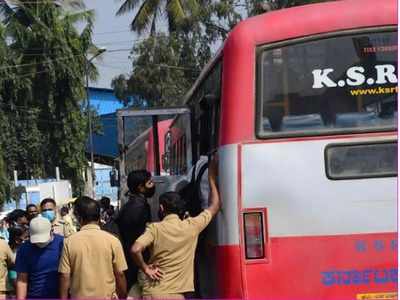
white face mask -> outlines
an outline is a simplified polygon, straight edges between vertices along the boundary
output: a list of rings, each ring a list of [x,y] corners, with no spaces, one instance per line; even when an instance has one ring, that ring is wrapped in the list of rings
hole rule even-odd
[[[44,248],[48,245],[49,245],[52,240],[53,240],[53,236],[49,241],[41,243],[36,243],[34,244],[40,248]]]
[[[36,243],[35,245],[39,247],[40,248],[45,248],[50,242],[49,240],[48,242],[42,243]]]

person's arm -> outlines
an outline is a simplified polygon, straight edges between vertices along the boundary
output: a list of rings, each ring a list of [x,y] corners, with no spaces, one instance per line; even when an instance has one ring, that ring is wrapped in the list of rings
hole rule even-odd
[[[15,261],[15,270],[17,274],[16,285],[16,295],[17,299],[26,299],[27,295],[28,283],[29,266],[28,259],[29,248],[27,245],[29,244],[22,244],[17,253]]]
[[[216,161],[213,159],[209,162],[208,172],[208,176],[210,188],[209,205],[210,206],[206,209],[212,214],[210,215],[215,216],[218,212],[220,208],[220,199],[217,184],[218,165]]]
[[[19,300],[25,300],[27,297],[28,279],[28,273],[19,273],[17,274],[16,293],[16,298]]]
[[[58,269],[59,275],[59,291],[60,299],[68,299],[69,290],[70,286],[70,275],[72,270],[70,261],[69,256],[69,252],[68,243],[64,242],[62,253]]]
[[[68,295],[70,286],[70,274],[66,273],[58,273],[60,274],[59,279],[59,293],[60,299],[68,299]]]
[[[125,276],[123,271],[114,270],[114,274],[116,282],[116,291],[119,298],[120,299],[126,299],[127,297],[127,284]]]
[[[113,269],[114,275],[116,282],[116,291],[119,298],[120,299],[126,299],[127,295],[127,284],[126,279],[124,273],[124,271],[128,269],[127,263],[125,257],[122,246],[119,240],[118,239],[114,239],[113,246]]]
[[[161,270],[160,270],[158,266],[153,264],[149,265],[146,264],[143,258],[142,252],[144,251],[146,247],[145,247],[139,242],[135,242],[131,249],[131,254],[133,259],[135,263],[150,279],[155,280],[161,280],[163,276],[163,274]]]
[[[14,266],[15,264],[16,259],[16,255],[12,252],[11,248],[7,245],[7,264],[8,268],[10,268]]]
[[[143,258],[142,252],[149,246],[154,243],[156,234],[156,229],[154,224],[149,224],[146,229],[144,233],[137,239],[131,248],[131,256],[137,266],[152,280],[161,280],[163,276],[162,272],[156,264],[147,265]]]

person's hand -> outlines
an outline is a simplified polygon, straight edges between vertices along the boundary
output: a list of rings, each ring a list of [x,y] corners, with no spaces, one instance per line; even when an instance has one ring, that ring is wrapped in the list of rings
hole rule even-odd
[[[217,179],[218,171],[218,164],[217,159],[215,156],[209,161],[208,170],[208,177],[210,182],[216,183]]]
[[[154,264],[149,264],[151,265],[147,265],[144,269],[144,272],[150,279],[154,281],[158,281],[162,279],[163,278],[163,274],[158,265]]]

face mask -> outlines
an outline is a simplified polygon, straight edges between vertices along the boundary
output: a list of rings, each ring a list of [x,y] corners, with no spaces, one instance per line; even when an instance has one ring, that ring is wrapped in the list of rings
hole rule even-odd
[[[53,240],[53,235],[51,235],[51,237],[49,241],[40,243],[36,243],[34,244],[40,248],[44,248],[50,244]]]
[[[44,211],[41,213],[42,217],[47,218],[50,222],[54,221],[55,217],[55,212],[51,210],[47,210],[49,211]]]
[[[52,240],[47,241],[49,242],[39,243],[34,244],[40,248],[45,248],[51,241]]]
[[[155,192],[155,186],[151,187],[153,188],[146,188],[146,189],[143,194],[146,198],[150,198],[154,196]]]

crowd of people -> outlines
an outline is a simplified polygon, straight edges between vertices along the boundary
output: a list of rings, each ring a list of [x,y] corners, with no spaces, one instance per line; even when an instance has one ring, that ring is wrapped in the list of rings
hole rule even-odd
[[[33,204],[27,205],[26,210],[16,209],[0,222],[0,298],[35,299],[75,298],[120,299],[128,298],[157,299],[182,299],[194,292],[194,259],[197,240],[200,233],[217,213],[220,205],[216,181],[217,173],[215,163],[210,163],[208,175],[210,192],[208,208],[196,216],[188,216],[185,201],[177,192],[166,192],[159,197],[159,221],[155,222],[151,218],[150,200],[154,195],[156,188],[150,173],[144,170],[133,171],[128,176],[129,199],[119,211],[115,211],[107,197],[97,201],[86,196],[76,199],[72,210],[67,205],[58,209],[56,201],[50,198],[43,199],[38,208]]]

